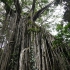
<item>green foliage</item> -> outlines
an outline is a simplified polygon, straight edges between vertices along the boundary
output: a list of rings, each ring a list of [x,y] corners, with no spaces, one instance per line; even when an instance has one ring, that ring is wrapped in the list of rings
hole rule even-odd
[[[62,24],[57,24],[57,26],[56,30],[58,31],[62,30],[63,27]]]
[[[57,25],[57,29],[56,30],[58,31],[58,35],[55,37],[62,38],[63,38],[63,41],[68,40],[69,40],[70,36],[70,23],[68,23],[64,26],[60,24]],[[61,39],[60,38],[60,40],[61,40]]]
[[[70,46],[70,23],[65,24],[67,25],[59,24],[57,24],[57,28],[55,29],[59,32],[58,33],[55,37],[55,42],[54,40],[53,44],[61,46],[62,45],[64,44],[62,43],[68,44],[66,45]],[[56,47],[57,47],[57,46],[56,45]]]
[[[46,3],[49,1],[47,0],[41,0],[41,2]]]
[[[30,28],[29,27],[28,32],[39,32],[41,30],[38,28],[36,28],[32,27],[34,28]]]
[[[9,0],[5,1],[10,5],[8,6],[11,6],[13,2],[13,0]]]

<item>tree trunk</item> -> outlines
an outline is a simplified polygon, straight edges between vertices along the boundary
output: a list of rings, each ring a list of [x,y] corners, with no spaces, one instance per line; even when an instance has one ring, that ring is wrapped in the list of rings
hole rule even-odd
[[[54,37],[43,28],[42,27],[37,25],[31,21],[31,19],[23,17],[21,17],[19,22],[18,23],[16,18],[14,18],[18,15],[14,15],[14,17],[9,16],[11,17],[7,19],[11,21],[6,21],[9,22],[11,25],[11,22],[15,23],[12,25],[11,32],[8,33],[10,34],[9,37],[8,43],[5,47],[3,53],[1,57],[0,64],[0,70],[67,70],[66,67],[61,67],[65,65],[61,65],[66,62],[62,61],[61,60],[61,59],[65,60],[60,56],[60,54],[54,50],[52,50],[52,42],[54,39]],[[11,20],[9,19],[12,18]]]

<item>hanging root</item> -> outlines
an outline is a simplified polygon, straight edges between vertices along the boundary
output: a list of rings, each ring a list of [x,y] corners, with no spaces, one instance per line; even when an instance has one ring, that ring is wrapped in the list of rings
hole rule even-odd
[[[22,64],[23,66],[23,62],[24,52],[30,49],[30,47],[23,49],[20,54],[19,66],[19,70],[22,70],[23,68]]]

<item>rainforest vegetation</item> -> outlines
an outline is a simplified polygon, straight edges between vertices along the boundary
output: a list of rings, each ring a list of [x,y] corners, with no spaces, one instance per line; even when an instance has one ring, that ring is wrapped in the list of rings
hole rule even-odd
[[[0,0],[0,70],[70,70],[70,0]],[[55,12],[57,7],[58,7],[60,6],[61,11],[57,12]],[[63,14],[60,14],[62,11],[64,9]],[[55,34],[54,29],[57,33],[58,34],[54,35]],[[59,17],[58,16],[60,15],[58,14],[63,15]],[[61,18],[61,19],[59,22],[58,20]],[[54,16],[52,15],[55,14]],[[55,25],[52,25],[53,24]]]

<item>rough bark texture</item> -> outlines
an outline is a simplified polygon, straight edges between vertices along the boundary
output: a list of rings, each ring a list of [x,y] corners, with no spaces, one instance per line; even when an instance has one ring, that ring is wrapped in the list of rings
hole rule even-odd
[[[11,25],[11,22],[15,24],[12,25],[11,32],[10,30],[9,35],[10,33],[8,42],[7,47],[6,45],[0,61],[0,70],[70,70],[68,69],[67,69],[66,64],[69,64],[67,63],[69,62],[65,63],[66,62],[66,58],[65,60],[61,55],[62,50],[60,50],[61,48],[59,50],[59,46],[57,49],[53,50],[52,48],[53,44],[52,46],[52,42],[54,39],[54,37],[43,28],[30,21],[31,20],[25,17],[21,17],[19,23],[16,22],[17,18],[16,20],[17,15],[16,15],[13,17],[8,18],[9,21],[8,21]],[[34,67],[31,66],[36,66]],[[31,69],[32,68],[34,69]]]

